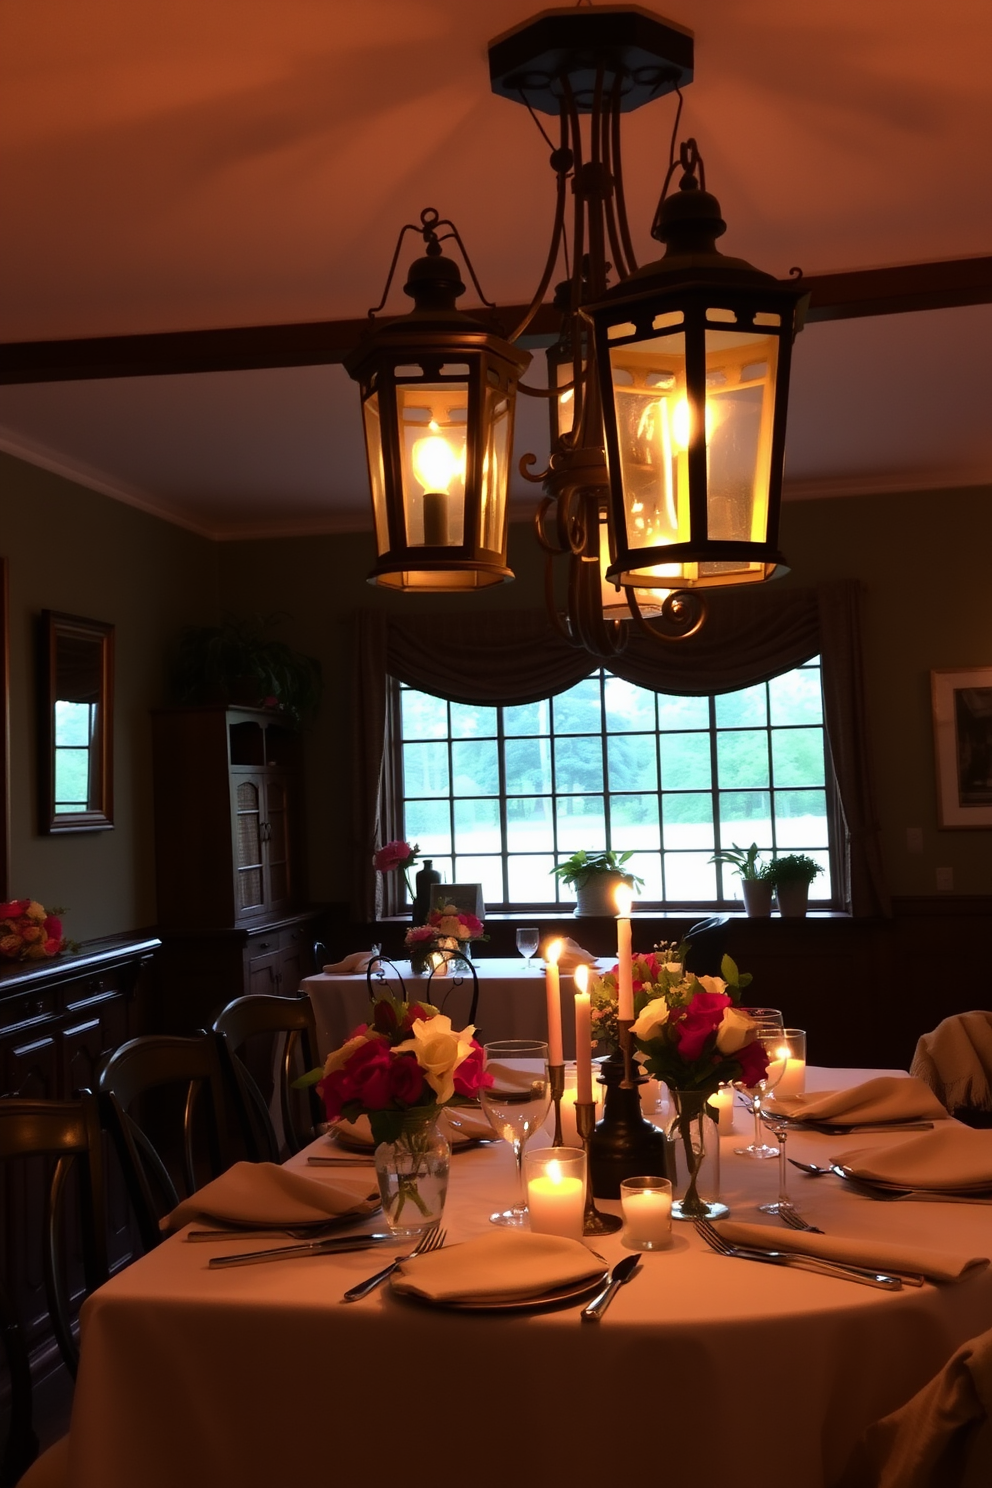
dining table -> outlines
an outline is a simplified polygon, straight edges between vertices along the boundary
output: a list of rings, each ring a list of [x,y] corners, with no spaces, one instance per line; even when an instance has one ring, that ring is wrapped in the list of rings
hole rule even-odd
[[[479,984],[477,1023],[480,1041],[547,1037],[547,1008],[543,962],[537,959],[528,968],[521,958],[482,957],[472,958]],[[319,973],[302,980],[299,990],[309,996],[313,1007],[321,1059],[343,1043],[357,1025],[368,1020],[369,988],[365,971],[352,973]],[[413,973],[409,962],[383,963],[383,985],[412,1000],[421,997],[431,1000],[458,1023],[467,1019],[472,989],[470,974],[458,976],[455,962],[450,976],[428,979]],[[563,1044],[566,1060],[574,1056],[574,983],[571,969],[562,968],[560,978]],[[606,970],[615,963],[608,959],[592,965]]]
[[[972,1266],[956,1281],[887,1292],[828,1276],[720,1256],[685,1223],[675,1225],[671,1248],[647,1253],[598,1326],[581,1322],[581,1300],[546,1311],[455,1312],[397,1295],[386,1284],[358,1303],[345,1304],[341,1294],[405,1248],[393,1242],[371,1252],[306,1257],[221,1270],[207,1269],[210,1256],[232,1251],[231,1241],[188,1243],[186,1227],[103,1285],[81,1309],[81,1357],[69,1441],[69,1488],[268,1488],[304,1484],[343,1488],[433,1488],[456,1479],[491,1488],[522,1480],[579,1488],[611,1488],[632,1480],[833,1488],[862,1430],[912,1397],[963,1342],[992,1326],[992,1267]],[[808,1177],[789,1167],[790,1196],[801,1214],[828,1233],[902,1242],[972,1257],[992,1257],[992,1207],[972,1202],[879,1201],[854,1191],[836,1176]],[[453,1153],[444,1221],[447,1246],[490,1232],[489,1214],[514,1199],[514,1165],[509,1145],[501,1142]],[[756,1206],[778,1196],[778,1164],[735,1155],[749,1131],[750,1115],[736,1110],[737,1134],[721,1138],[721,1191],[734,1219],[766,1223],[777,1237],[790,1233]],[[789,1155],[823,1165],[852,1139],[796,1130],[788,1138]],[[880,1071],[810,1067],[807,1089],[853,1086]],[[288,1163],[318,1180],[335,1170],[308,1165],[308,1157],[341,1151],[324,1135]],[[628,1253],[618,1233],[585,1241],[611,1266]],[[870,1138],[891,1144],[898,1132]]]

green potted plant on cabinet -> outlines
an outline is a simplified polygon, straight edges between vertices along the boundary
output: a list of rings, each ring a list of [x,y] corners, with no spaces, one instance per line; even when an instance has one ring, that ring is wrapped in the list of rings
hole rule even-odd
[[[617,910],[614,895],[618,885],[642,886],[643,880],[629,872],[624,872],[623,865],[632,857],[632,852],[617,853],[612,850],[587,852],[580,849],[551,872],[563,883],[573,885],[576,895],[575,916],[616,916]]]
[[[188,627],[182,632],[172,682],[180,703],[220,703],[246,706],[279,708],[297,727],[315,714],[321,695],[321,670],[318,660],[295,651],[269,634],[282,618],[278,615],[240,619],[229,615],[217,626]]]
[[[741,848],[735,843],[728,849],[719,849],[709,862],[727,864],[735,870],[741,881],[742,896],[748,917],[770,917],[772,905],[773,885],[770,875],[771,865],[760,863],[760,850],[754,842],[747,848]]]
[[[822,865],[806,854],[788,854],[777,858],[769,865],[768,872],[777,897],[779,909],[783,917],[804,917],[807,912],[810,885],[823,870]]]

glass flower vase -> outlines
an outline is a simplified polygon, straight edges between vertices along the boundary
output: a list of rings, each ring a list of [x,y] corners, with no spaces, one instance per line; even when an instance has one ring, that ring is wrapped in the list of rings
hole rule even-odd
[[[717,1107],[707,1104],[710,1092],[670,1089],[672,1113],[667,1129],[675,1199],[672,1210],[673,1219],[689,1220],[718,1218],[729,1214],[729,1207],[720,1201],[720,1156]]]
[[[439,1107],[426,1107],[403,1113],[378,1113],[372,1119],[374,1137],[384,1136],[375,1147],[374,1164],[385,1221],[392,1235],[398,1238],[416,1237],[441,1219],[446,1196],[451,1150],[448,1142],[438,1128]]]

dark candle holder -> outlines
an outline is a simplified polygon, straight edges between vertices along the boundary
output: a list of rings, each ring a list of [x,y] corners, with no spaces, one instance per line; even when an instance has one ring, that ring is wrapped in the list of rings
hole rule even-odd
[[[647,1076],[633,1074],[629,1085],[625,1082],[626,1070],[624,1059],[615,1054],[600,1063],[600,1080],[606,1087],[604,1114],[590,1135],[587,1149],[592,1190],[597,1199],[619,1199],[622,1179],[630,1177],[655,1176],[675,1179],[668,1141],[663,1133],[641,1114],[638,1086],[647,1083]]]
[[[620,1034],[620,1041],[624,1072],[621,1088],[625,1090],[634,1089],[638,1077],[634,1073],[633,1061],[634,1043],[631,1031],[634,1020],[618,1019]]]
[[[590,1142],[595,1126],[595,1102],[575,1102],[575,1109],[577,1130],[585,1148],[587,1161],[585,1206],[583,1228],[583,1235],[602,1235],[614,1233],[622,1228],[623,1221],[620,1217],[603,1213],[596,1208],[594,1200],[591,1173]]]
[[[561,1119],[561,1103],[565,1086],[565,1064],[548,1064],[551,1096],[554,1107],[554,1135],[552,1145],[556,1147],[564,1146]]]

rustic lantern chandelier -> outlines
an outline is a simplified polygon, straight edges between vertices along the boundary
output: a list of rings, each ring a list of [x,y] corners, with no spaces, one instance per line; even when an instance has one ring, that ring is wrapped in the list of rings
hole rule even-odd
[[[691,635],[703,621],[708,589],[765,581],[786,569],[777,542],[791,345],[801,323],[802,291],[716,249],[725,226],[693,139],[675,152],[683,86],[693,79],[693,35],[637,6],[579,7],[543,12],[489,44],[492,90],[528,108],[551,149],[557,204],[543,275],[523,319],[504,337],[485,310],[467,315],[454,304],[464,289],[458,265],[441,250],[447,239],[456,242],[482,303],[491,312],[456,229],[430,209],[402,230],[376,316],[386,302],[406,232],[420,232],[426,252],[411,265],[405,289],[415,302],[409,314],[376,324],[345,364],[361,389],[378,558],[369,582],[419,592],[483,587],[513,578],[506,561],[508,481],[516,391],[549,399],[552,450],[546,470],[535,473],[531,454],[520,460],[521,474],[545,489],[534,523],[545,554],[548,609],[567,640],[605,658],[621,649],[632,627],[665,641]],[[651,232],[666,248],[659,260],[638,268],[628,224],[621,159],[621,115],[674,91],[679,99],[667,173]],[[531,355],[516,346],[540,309],[563,257],[567,276],[554,291],[562,331],[547,355],[548,385],[542,389],[522,383]],[[560,615],[554,579],[558,559],[568,565],[567,612]],[[539,121],[542,113],[558,119],[557,145]]]

